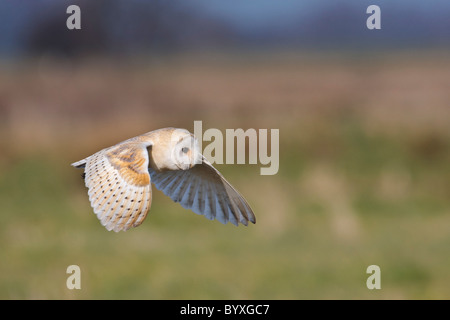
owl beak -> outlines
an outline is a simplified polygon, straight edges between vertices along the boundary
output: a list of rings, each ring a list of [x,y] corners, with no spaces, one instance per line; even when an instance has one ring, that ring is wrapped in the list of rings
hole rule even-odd
[[[190,160],[189,167],[190,170],[194,165],[195,167],[196,162],[195,164],[195,156],[193,152],[192,153],[192,149],[189,149],[188,153],[187,154]]]

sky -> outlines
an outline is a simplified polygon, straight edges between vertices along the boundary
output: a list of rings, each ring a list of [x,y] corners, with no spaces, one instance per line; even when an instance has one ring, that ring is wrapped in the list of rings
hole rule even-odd
[[[365,31],[366,10],[368,6],[374,4],[381,8],[382,30],[376,34],[372,33],[373,39],[392,44],[406,42],[417,44],[424,43],[450,44],[450,0],[444,0],[328,0],[170,0],[151,0],[110,0],[104,1],[96,0],[104,5],[115,2],[123,6],[141,5],[150,3],[163,6],[168,4],[179,10],[184,10],[212,21],[218,21],[227,28],[245,40],[239,43],[251,43],[256,39],[263,42],[269,39],[272,46],[275,39],[281,39],[285,44],[291,42],[297,44],[303,41],[312,41],[317,40],[343,42],[353,39],[364,42]],[[17,53],[26,50],[26,37],[30,35],[36,27],[33,22],[46,20],[46,13],[58,11],[65,5],[80,3],[83,16],[83,0],[0,0],[0,54]],[[184,31],[189,30],[191,35],[198,33],[204,36],[203,32],[212,24],[203,25],[199,24],[195,28],[190,25],[191,20],[185,25],[171,16],[167,16],[165,24]],[[119,32],[126,29],[125,25],[112,26]],[[61,17],[65,19],[66,12],[61,12]],[[216,35],[211,33],[210,38]]]
[[[305,17],[316,12],[327,8],[341,6],[351,7],[364,9],[371,5],[377,5],[382,9],[390,10],[392,9],[408,11],[415,10],[422,12],[427,16],[444,11],[450,12],[450,1],[446,0],[430,0],[426,1],[420,0],[344,0],[337,1],[331,0],[225,0],[190,0],[191,5],[219,17],[229,20],[241,25],[262,25],[268,22],[273,23],[273,22],[282,23],[293,19],[297,19],[299,15]]]

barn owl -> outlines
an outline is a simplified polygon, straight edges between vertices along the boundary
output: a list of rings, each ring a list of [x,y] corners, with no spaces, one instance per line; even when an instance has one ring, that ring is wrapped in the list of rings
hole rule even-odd
[[[80,161],[71,164],[75,167],[84,169],[84,177],[91,205],[100,222],[107,230],[124,231],[142,224],[151,206],[152,196],[151,183],[174,201],[179,203],[184,207],[211,220],[216,219],[225,224],[230,222],[237,226],[239,224],[248,225],[248,221],[255,223],[255,215],[245,199],[200,152],[199,145],[195,136],[185,129],[169,128],[163,128],[132,138],[100,151]]]

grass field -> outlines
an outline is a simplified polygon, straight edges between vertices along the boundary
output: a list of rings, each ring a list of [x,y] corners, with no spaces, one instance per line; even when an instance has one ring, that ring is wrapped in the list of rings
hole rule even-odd
[[[447,52],[365,54],[300,54],[290,53],[266,56],[217,56],[154,58],[134,63],[95,61],[67,64],[47,59],[11,66],[2,65],[0,78],[0,299],[450,299],[450,90],[450,60]],[[100,225],[90,206],[80,172],[69,164],[117,142],[142,133],[166,126],[184,127],[192,132],[194,120],[202,120],[204,128],[280,129],[280,163],[278,175],[266,176],[259,175],[260,165],[216,165],[232,184],[243,193],[255,211],[257,223],[248,227],[236,227],[209,220],[185,210],[155,189],[151,211],[141,227],[122,233],[109,232]],[[66,268],[73,263],[81,267],[81,290],[68,290]],[[366,267],[374,264],[381,268],[381,290],[368,290]]]

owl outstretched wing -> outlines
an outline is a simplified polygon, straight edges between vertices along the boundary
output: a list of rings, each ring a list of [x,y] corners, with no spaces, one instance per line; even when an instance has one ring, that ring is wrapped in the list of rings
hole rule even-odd
[[[231,184],[203,157],[202,163],[196,165],[188,170],[165,171],[159,172],[149,168],[152,181],[158,189],[168,196],[174,201],[180,203],[184,208],[189,209],[198,214],[202,215],[211,220],[216,219],[225,225],[228,221],[236,225],[240,223],[247,225],[249,221],[255,223],[255,215],[247,202]]]
[[[147,146],[141,143],[137,143],[127,142],[100,151],[87,158],[72,164],[72,166],[85,169],[85,184],[88,189],[88,193],[90,201],[95,213],[102,224],[108,230],[121,231],[125,231],[132,227],[137,227],[144,221],[151,204],[151,193],[150,176],[148,171],[149,159]]]

